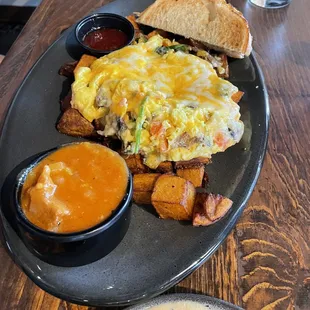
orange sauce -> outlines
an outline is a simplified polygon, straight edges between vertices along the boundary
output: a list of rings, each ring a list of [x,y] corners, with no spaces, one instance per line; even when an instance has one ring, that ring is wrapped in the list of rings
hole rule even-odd
[[[128,170],[125,162],[122,157],[113,151],[101,145],[85,142],[64,147],[56,151],[49,155],[30,171],[23,186],[21,197],[21,206],[24,213],[28,220],[38,227],[45,230],[61,233],[68,233],[81,231],[92,227],[107,219],[118,206],[125,195],[128,183]]]

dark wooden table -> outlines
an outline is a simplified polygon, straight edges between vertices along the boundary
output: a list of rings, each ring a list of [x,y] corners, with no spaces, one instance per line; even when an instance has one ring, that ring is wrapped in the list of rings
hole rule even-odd
[[[265,10],[250,6],[246,0],[231,0],[248,18],[255,39],[254,48],[265,75],[270,97],[271,115],[269,145],[263,169],[257,185],[245,211],[234,230],[213,257],[198,270],[171,290],[171,292],[191,292],[207,294],[226,300],[250,310],[263,309],[310,309],[310,192],[309,188],[310,160],[310,25],[309,17],[310,0],[293,0],[289,8],[276,10]],[[13,95],[31,66],[62,31],[95,9],[108,2],[103,0],[43,0],[32,16],[0,67],[0,127]],[[0,249],[0,309],[87,309],[87,307],[76,306],[53,297],[40,289],[28,279],[13,262],[1,244]]]

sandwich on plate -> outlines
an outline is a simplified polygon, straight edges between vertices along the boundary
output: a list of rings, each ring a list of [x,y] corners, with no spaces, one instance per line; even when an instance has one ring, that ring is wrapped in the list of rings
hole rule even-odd
[[[224,0],[157,0],[140,15],[137,22],[155,28],[162,29],[166,31],[202,42],[208,48],[226,53],[229,57],[242,58],[245,56],[249,56],[252,50],[252,38],[247,21],[239,11]]]

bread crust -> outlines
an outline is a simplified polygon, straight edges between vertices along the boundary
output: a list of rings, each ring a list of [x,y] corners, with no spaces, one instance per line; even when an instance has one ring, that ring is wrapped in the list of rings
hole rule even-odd
[[[239,11],[224,0],[158,0],[141,13],[137,21],[138,23],[161,29],[167,31],[203,42],[208,47],[223,52],[232,57],[241,58],[251,53],[252,47],[252,38],[247,21]]]

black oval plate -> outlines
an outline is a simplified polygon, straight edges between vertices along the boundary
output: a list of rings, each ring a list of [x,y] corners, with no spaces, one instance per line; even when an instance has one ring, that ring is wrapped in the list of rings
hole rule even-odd
[[[7,247],[15,261],[36,284],[53,295],[76,303],[96,306],[119,305],[128,305],[159,294],[179,282],[206,261],[224,240],[235,224],[254,188],[261,168],[267,144],[269,113],[268,98],[262,74],[254,57],[241,60],[232,60],[230,64],[231,76],[230,80],[244,92],[245,96],[240,104],[242,119],[245,124],[245,133],[240,143],[223,153],[213,157],[213,164],[207,167],[210,180],[210,191],[230,197],[234,202],[233,207],[227,216],[213,226],[205,228],[197,228],[176,221],[160,220],[145,208],[133,206],[132,221],[127,234],[119,246],[105,258],[86,266],[71,268],[63,268],[50,265],[41,261],[30,253],[15,232],[10,222],[2,214],[2,218]],[[59,115],[59,96],[63,88],[69,89],[65,79],[57,74],[60,66],[74,57],[80,56],[82,52],[77,46],[73,33],[73,28],[70,28],[46,51],[30,71],[17,93],[7,115],[0,142],[0,187],[8,175],[20,162],[33,155],[61,144],[77,140],[58,133],[55,128],[55,122]],[[142,10],[150,4],[152,0],[116,0],[98,11],[118,13],[125,16],[133,12]],[[2,202],[2,211],[7,205]]]

